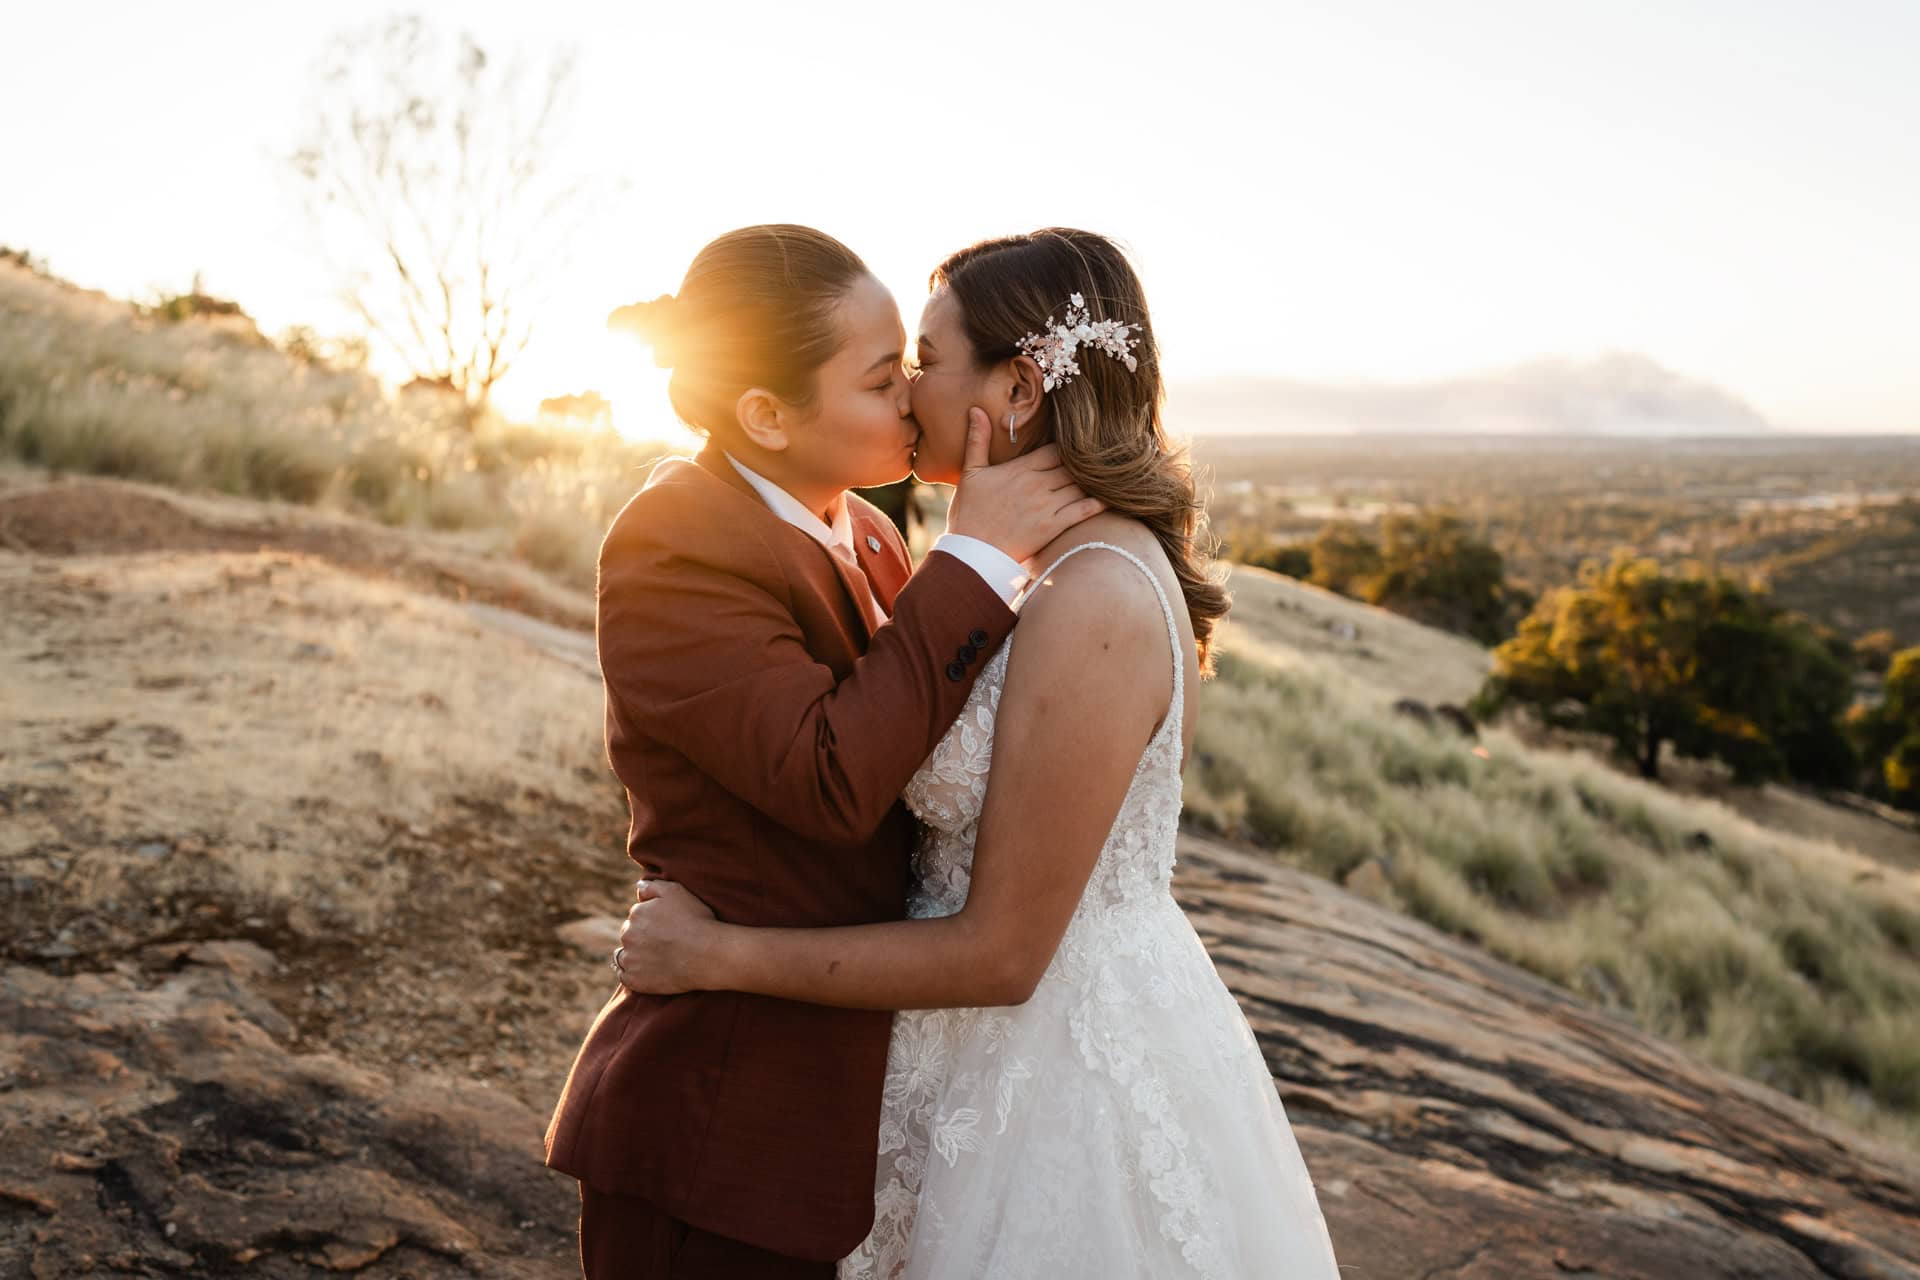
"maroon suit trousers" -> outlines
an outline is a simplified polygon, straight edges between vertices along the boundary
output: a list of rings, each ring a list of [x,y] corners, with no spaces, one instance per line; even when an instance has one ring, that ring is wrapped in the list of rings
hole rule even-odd
[[[580,1254],[584,1280],[832,1280],[837,1264],[789,1257],[694,1228],[666,1214],[645,1200],[599,1192],[581,1185]]]

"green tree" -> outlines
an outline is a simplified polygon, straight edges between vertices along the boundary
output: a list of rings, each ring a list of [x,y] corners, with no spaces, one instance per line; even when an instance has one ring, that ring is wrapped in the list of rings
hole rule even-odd
[[[1260,533],[1241,529],[1233,532],[1225,541],[1221,552],[1227,559],[1300,579],[1307,579],[1312,573],[1312,552],[1307,545],[1299,543],[1279,543]]]
[[[1580,585],[1551,591],[1494,654],[1495,670],[1476,703],[1484,715],[1513,704],[1527,707],[1550,725],[1603,733],[1649,778],[1658,778],[1661,753],[1669,746],[1685,757],[1721,759],[1743,783],[1787,775],[1826,785],[1845,784],[1854,774],[1857,758],[1837,725],[1851,695],[1851,670],[1841,646],[1735,581],[1717,577],[1667,575],[1653,562],[1622,554],[1605,566],[1592,562],[1582,568]]]
[[[1465,522],[1447,511],[1429,511],[1415,515],[1393,514],[1383,522],[1380,569],[1366,586],[1366,599],[1431,625],[1464,634],[1489,645],[1510,634],[1516,602],[1506,583],[1502,555],[1489,544],[1472,536]]]
[[[1675,738],[1682,754],[1719,758],[1732,766],[1738,779],[1749,782],[1782,775],[1826,787],[1854,787],[1858,780],[1859,758],[1840,723],[1853,697],[1854,661],[1850,646],[1840,639],[1778,609],[1765,599],[1734,588],[1718,597],[1718,608],[1699,635],[1701,715]]]
[[[1898,648],[1897,640],[1893,632],[1887,629],[1878,629],[1860,636],[1854,643],[1854,650],[1862,669],[1884,676],[1888,672],[1893,657]]]
[[[1894,653],[1888,666],[1881,702],[1851,718],[1855,741],[1870,770],[1869,791],[1907,809],[1920,809],[1920,646]]]
[[[1325,523],[1311,545],[1311,582],[1342,594],[1365,598],[1384,565],[1379,544],[1365,533],[1360,525],[1350,520]]]

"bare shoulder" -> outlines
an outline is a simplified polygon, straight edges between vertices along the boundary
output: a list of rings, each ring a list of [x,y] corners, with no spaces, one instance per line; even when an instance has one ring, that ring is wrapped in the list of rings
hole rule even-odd
[[[1075,527],[1034,558],[1045,577],[1031,586],[1021,606],[1021,634],[1027,643],[1036,633],[1059,632],[1074,634],[1083,642],[1096,635],[1122,641],[1165,635],[1158,595],[1137,566],[1125,557],[1094,548],[1068,555],[1077,548],[1098,544],[1131,552],[1159,579],[1164,558],[1154,534],[1136,521],[1106,512]]]
[[[1142,523],[1109,511],[1073,526],[1032,559],[1036,569],[1049,575],[1030,589],[1031,600],[1047,594],[1048,583],[1087,583],[1091,580],[1106,586],[1131,578],[1146,595],[1155,617],[1160,616],[1160,608],[1139,570],[1124,557],[1087,550],[1061,562],[1059,558],[1088,543],[1100,543],[1132,553],[1165,585],[1165,554],[1160,547],[1160,539]]]
[[[1123,548],[1142,558],[1151,566],[1159,559],[1158,543],[1152,532],[1137,520],[1109,511],[1092,517],[1065,531],[1035,556],[1033,562],[1037,568],[1044,569],[1076,547],[1091,543],[1102,543]],[[1072,563],[1077,564],[1089,558],[1085,554],[1074,557]]]

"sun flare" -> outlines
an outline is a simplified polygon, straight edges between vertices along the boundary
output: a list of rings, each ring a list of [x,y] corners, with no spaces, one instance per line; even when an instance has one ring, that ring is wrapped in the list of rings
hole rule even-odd
[[[695,437],[674,415],[666,392],[671,371],[654,366],[644,348],[618,335],[606,335],[607,358],[595,382],[612,407],[612,425],[624,438],[634,441],[657,441],[682,448]]]

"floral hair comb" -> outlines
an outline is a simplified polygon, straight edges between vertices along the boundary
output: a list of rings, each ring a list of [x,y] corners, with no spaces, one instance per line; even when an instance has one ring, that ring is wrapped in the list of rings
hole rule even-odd
[[[1016,344],[1019,351],[1033,359],[1043,373],[1043,391],[1049,392],[1069,381],[1081,371],[1075,355],[1082,346],[1091,347],[1123,362],[1130,372],[1137,369],[1137,358],[1131,353],[1141,340],[1131,335],[1141,329],[1141,325],[1112,320],[1091,321],[1082,293],[1071,294],[1064,322],[1059,324],[1049,315],[1045,334],[1029,333]]]

